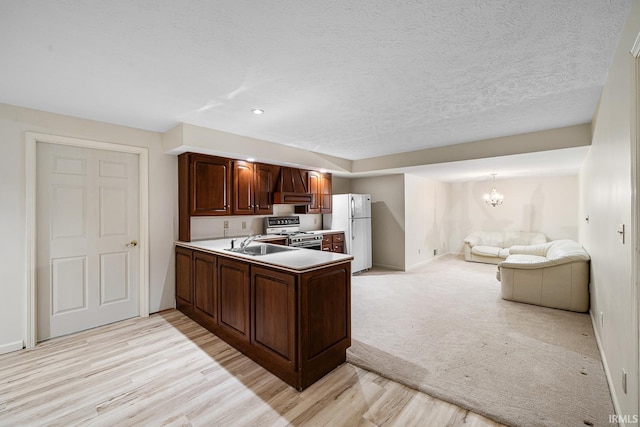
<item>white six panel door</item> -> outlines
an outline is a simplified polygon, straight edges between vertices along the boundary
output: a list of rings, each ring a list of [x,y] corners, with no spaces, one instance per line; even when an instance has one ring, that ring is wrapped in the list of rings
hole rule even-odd
[[[38,341],[99,326],[139,315],[139,252],[137,245],[139,228],[138,155],[43,143],[37,143],[37,337]]]

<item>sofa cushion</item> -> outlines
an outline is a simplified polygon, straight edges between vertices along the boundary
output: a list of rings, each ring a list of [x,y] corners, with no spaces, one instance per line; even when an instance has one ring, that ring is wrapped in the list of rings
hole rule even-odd
[[[502,261],[510,255],[510,247],[514,245],[528,245],[546,242],[546,237],[543,233],[537,232],[501,231],[476,231],[471,233],[464,239],[464,250],[465,260],[477,262],[492,263],[496,264]]]
[[[471,252],[476,255],[492,257],[499,257],[501,248],[500,247],[490,246],[482,246],[478,245],[472,247]]]
[[[510,254],[514,255],[515,254],[535,255],[541,257],[546,257],[547,252],[550,246],[554,242],[548,242],[543,244],[531,245],[515,245],[511,247]]]
[[[500,265],[505,266],[509,266],[510,268],[527,267],[531,266],[533,264],[539,265],[546,262],[547,258],[543,256],[534,255],[518,254],[513,254],[508,256],[508,264],[501,263]]]

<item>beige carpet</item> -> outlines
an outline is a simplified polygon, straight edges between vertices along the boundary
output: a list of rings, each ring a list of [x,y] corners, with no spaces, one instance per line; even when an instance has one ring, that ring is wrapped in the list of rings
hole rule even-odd
[[[596,343],[589,315],[506,301],[500,299],[500,284],[495,277],[496,266],[466,262],[460,257],[448,255],[429,263],[418,272],[369,272],[352,278],[352,346],[348,351],[348,362],[509,425],[524,426],[609,426],[609,415],[614,413],[610,395]]]

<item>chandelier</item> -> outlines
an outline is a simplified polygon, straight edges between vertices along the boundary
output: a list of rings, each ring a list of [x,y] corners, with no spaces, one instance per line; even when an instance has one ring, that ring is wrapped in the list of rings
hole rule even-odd
[[[502,194],[498,193],[495,187],[495,175],[497,174],[492,174],[493,180],[493,187],[490,193],[484,193],[483,199],[487,205],[495,207],[502,204],[504,197]]]

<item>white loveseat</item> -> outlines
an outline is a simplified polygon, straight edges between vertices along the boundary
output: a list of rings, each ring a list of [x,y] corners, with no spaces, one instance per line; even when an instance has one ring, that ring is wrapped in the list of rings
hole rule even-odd
[[[469,261],[496,264],[506,259],[510,252],[509,249],[515,245],[533,245],[547,242],[547,238],[543,233],[537,232],[525,232],[509,231],[499,232],[477,231],[469,234],[464,241],[464,248],[465,260]]]
[[[557,240],[543,244],[528,246],[512,246],[508,257],[498,264],[497,278],[501,283],[501,295],[503,299],[579,312],[586,312],[589,308],[589,268],[590,256],[577,242],[570,240]]]

